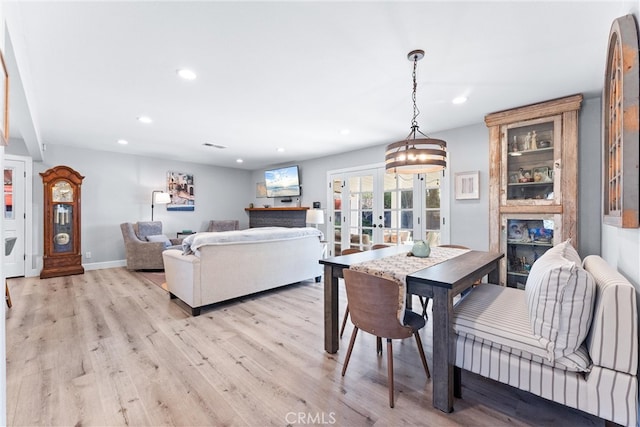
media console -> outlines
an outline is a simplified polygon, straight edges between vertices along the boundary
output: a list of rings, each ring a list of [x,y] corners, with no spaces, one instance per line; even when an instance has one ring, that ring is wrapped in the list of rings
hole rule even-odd
[[[306,227],[306,212],[310,207],[275,207],[273,208],[245,208],[249,215],[249,228],[279,226],[280,227]]]

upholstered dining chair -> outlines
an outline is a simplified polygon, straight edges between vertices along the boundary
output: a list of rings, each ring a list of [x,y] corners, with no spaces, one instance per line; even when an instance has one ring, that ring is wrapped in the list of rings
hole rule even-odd
[[[209,232],[213,232],[230,231],[239,229],[239,220],[210,220],[209,225],[207,231]]]
[[[349,315],[349,306],[347,302],[339,335],[340,338],[342,338],[347,322]],[[362,252],[360,249],[354,248],[349,248],[341,251],[341,255],[347,255]]]
[[[390,407],[394,407],[393,353],[392,344],[392,339],[404,339],[414,335],[421,360],[426,376],[430,379],[430,373],[419,334],[419,330],[424,327],[426,323],[423,317],[409,310],[405,310],[403,316],[404,325],[398,320],[398,304],[400,288],[396,282],[385,278],[357,271],[344,269],[345,286],[350,307],[351,319],[354,327],[342,371],[342,376],[345,375],[358,331],[362,330],[380,338],[386,339],[387,345],[387,361],[389,400]]]
[[[386,244],[375,244],[370,248],[373,250],[382,249],[390,247],[390,245]]]

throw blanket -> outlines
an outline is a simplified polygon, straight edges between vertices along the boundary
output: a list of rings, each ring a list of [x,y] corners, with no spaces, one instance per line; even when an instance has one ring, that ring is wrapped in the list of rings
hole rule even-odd
[[[201,247],[207,245],[251,244],[257,241],[268,242],[268,241],[289,240],[307,236],[318,236],[319,240],[323,240],[323,233],[317,229],[309,227],[299,228],[275,227],[261,227],[242,230],[238,230],[219,232],[201,232],[190,235],[184,239],[182,244],[183,250],[183,255],[195,253]]]
[[[400,289],[398,301],[398,308],[397,313],[398,319],[403,325],[406,297],[406,276],[413,273],[463,254],[470,251],[466,249],[439,247],[432,247],[429,257],[423,258],[412,256],[407,256],[407,253],[395,255],[379,259],[351,265],[350,269],[389,279],[397,283]]]

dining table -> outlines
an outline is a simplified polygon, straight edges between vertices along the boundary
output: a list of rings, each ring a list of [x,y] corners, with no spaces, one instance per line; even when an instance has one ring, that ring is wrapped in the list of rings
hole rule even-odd
[[[433,349],[432,375],[433,389],[433,406],[445,412],[453,412],[454,390],[455,337],[452,325],[454,306],[454,297],[472,286],[487,275],[489,283],[498,283],[500,262],[504,255],[500,253],[474,250],[469,250],[459,255],[406,275],[406,291],[408,295],[416,295],[432,299]],[[339,324],[338,302],[339,298],[339,279],[343,277],[343,270],[354,265],[409,253],[412,245],[398,245],[376,250],[359,252],[353,254],[326,258],[319,261],[324,267],[324,343],[325,351],[332,354],[337,352],[339,348],[338,328]]]

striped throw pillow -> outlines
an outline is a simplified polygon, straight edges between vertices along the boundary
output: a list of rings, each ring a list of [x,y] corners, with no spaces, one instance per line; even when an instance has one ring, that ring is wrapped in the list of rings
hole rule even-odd
[[[532,331],[546,350],[548,359],[552,362],[557,358],[566,357],[576,352],[587,336],[592,318],[596,287],[595,282],[591,274],[582,268],[579,256],[568,240],[544,253],[533,265],[526,283],[525,294]]]

